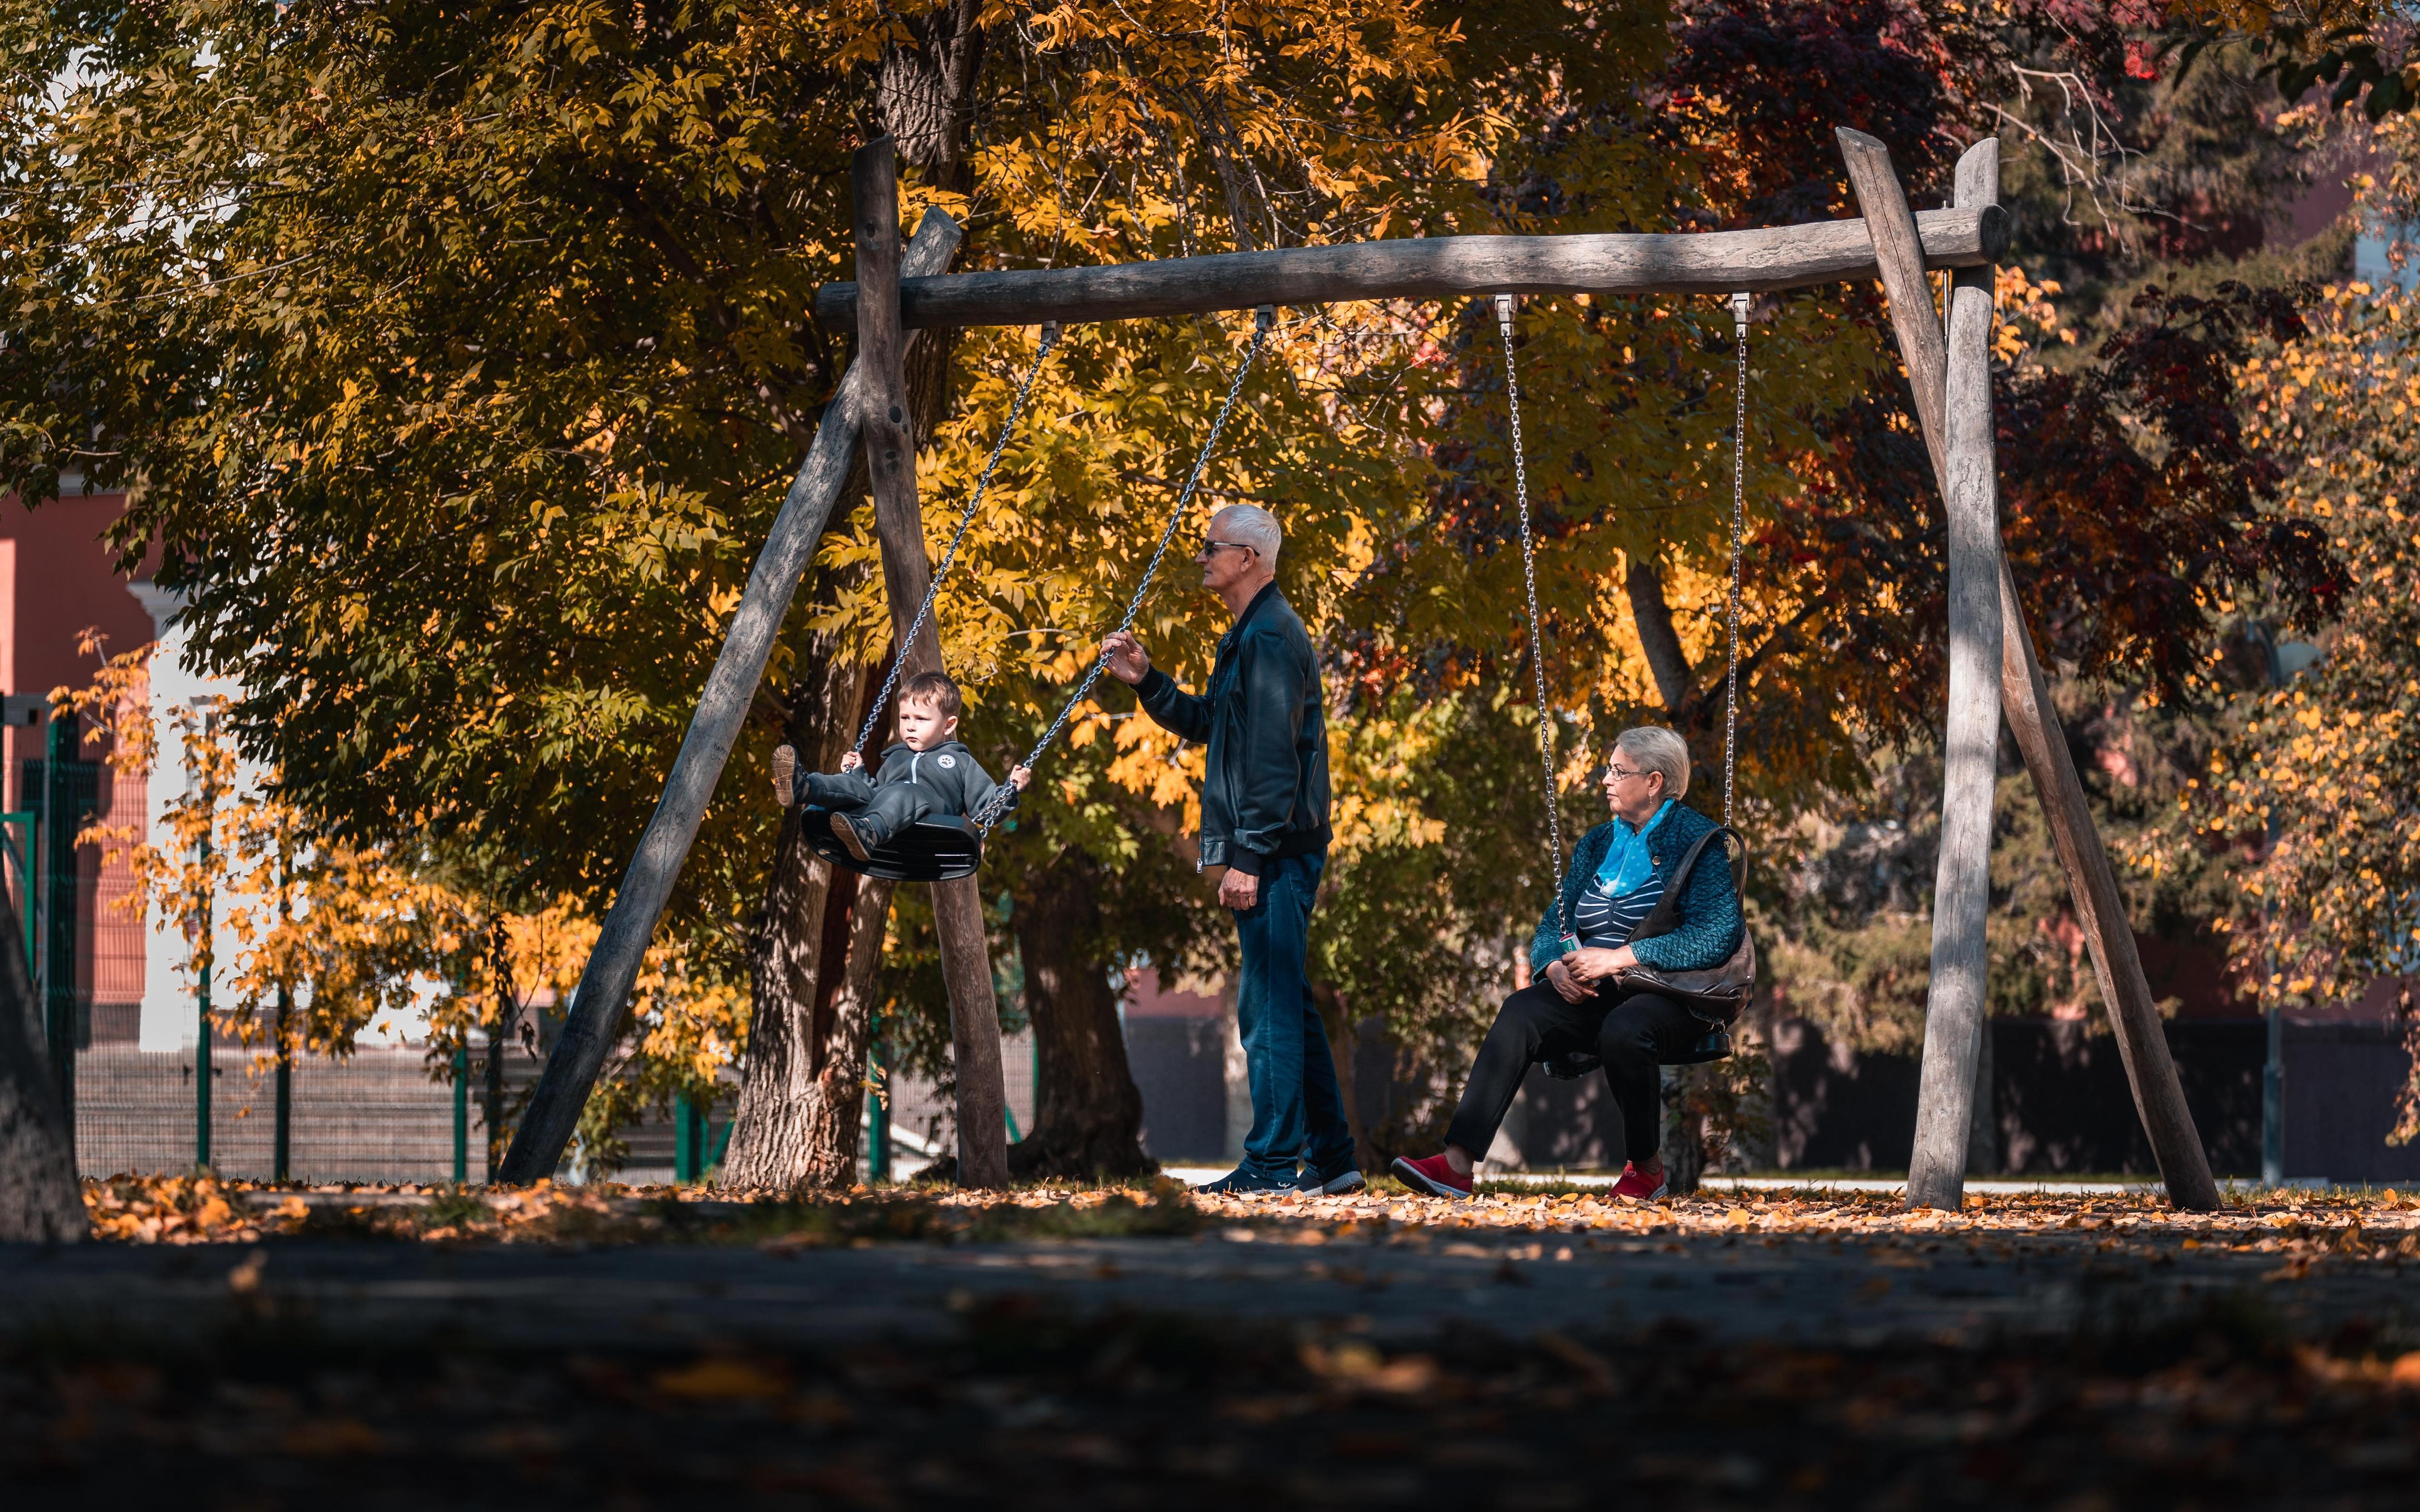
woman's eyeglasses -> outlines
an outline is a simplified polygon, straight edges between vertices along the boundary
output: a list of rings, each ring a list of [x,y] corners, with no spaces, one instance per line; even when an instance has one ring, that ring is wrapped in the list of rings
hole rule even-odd
[[[1625,780],[1631,778],[1646,775],[1643,769],[1631,769],[1616,764],[1609,764],[1606,773],[1609,780]]]

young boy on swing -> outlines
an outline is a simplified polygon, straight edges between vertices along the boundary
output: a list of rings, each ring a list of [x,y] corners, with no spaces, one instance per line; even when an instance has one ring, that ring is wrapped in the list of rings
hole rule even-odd
[[[794,748],[783,744],[773,752],[773,775],[783,806],[801,802],[830,810],[832,834],[861,862],[919,821],[939,817],[968,818],[978,815],[1001,793],[1001,813],[1011,811],[1032,775],[1025,765],[1013,768],[1006,791],[997,786],[955,735],[963,707],[962,691],[947,674],[924,671],[908,679],[898,695],[897,719],[900,741],[884,751],[880,767],[869,779],[861,755],[853,748],[842,758],[840,773],[799,772]]]

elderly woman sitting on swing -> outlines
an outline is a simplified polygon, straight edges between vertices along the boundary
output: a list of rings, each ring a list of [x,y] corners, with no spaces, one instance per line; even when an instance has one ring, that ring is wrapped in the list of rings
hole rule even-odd
[[[1664,1195],[1668,1180],[1660,1155],[1661,1065],[1703,1058],[1696,1050],[1721,1023],[1686,997],[1637,975],[1641,966],[1659,972],[1697,972],[1723,965],[1743,947],[1745,924],[1726,850],[1720,843],[1705,846],[1667,912],[1671,928],[1642,936],[1677,868],[1718,826],[1680,801],[1687,787],[1691,762],[1684,740],[1668,729],[1640,726],[1619,736],[1603,779],[1613,818],[1585,834],[1530,948],[1533,982],[1506,998],[1477,1058],[1440,1154],[1393,1162],[1393,1173],[1414,1190],[1451,1198],[1470,1196],[1474,1165],[1486,1152],[1531,1063],[1594,1053],[1621,1117],[1627,1163],[1614,1192],[1643,1199]]]

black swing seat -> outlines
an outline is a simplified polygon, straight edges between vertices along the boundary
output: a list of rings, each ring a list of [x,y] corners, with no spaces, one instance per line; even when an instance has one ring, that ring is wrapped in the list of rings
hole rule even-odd
[[[1666,1065],[1690,1065],[1707,1063],[1730,1057],[1733,1048],[1728,1025],[1715,1024],[1709,1026],[1707,1033],[1682,1054],[1663,1058],[1659,1063]],[[1574,1051],[1549,1057],[1540,1063],[1550,1078],[1568,1081],[1579,1080],[1602,1068],[1601,1058],[1591,1051]]]
[[[845,847],[831,830],[831,810],[810,806],[802,811],[800,833],[812,849],[833,866],[856,873],[891,881],[927,882],[954,879],[973,874],[981,865],[983,847],[982,835],[963,818],[928,819],[912,825],[861,861]]]

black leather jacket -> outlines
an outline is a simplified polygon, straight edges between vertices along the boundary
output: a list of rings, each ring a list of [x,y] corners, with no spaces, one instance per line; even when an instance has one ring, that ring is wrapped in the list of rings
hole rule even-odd
[[[1259,877],[1275,858],[1325,852],[1330,842],[1330,788],[1322,685],[1313,648],[1302,624],[1272,582],[1257,595],[1219,641],[1209,687],[1202,696],[1189,694],[1156,667],[1136,688],[1143,708],[1156,723],[1184,738],[1207,744],[1199,867],[1222,865]]]

